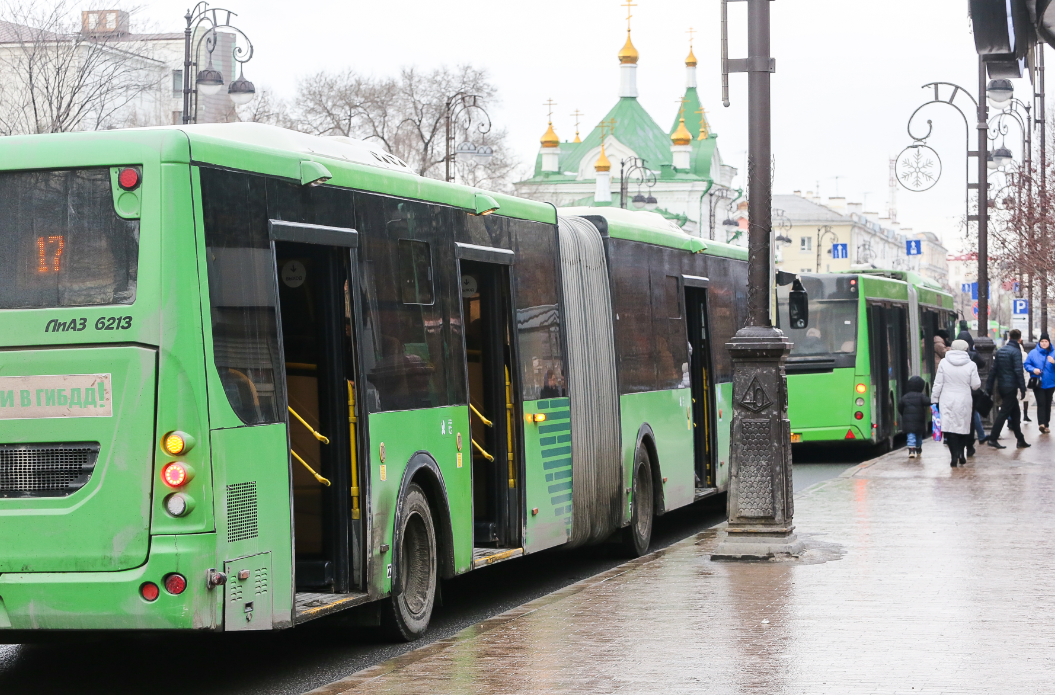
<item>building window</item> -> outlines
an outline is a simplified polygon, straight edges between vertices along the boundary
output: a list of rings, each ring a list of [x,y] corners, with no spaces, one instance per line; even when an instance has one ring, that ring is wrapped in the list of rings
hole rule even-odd
[[[183,70],[172,70],[172,90],[174,96],[182,94],[184,88],[183,77]]]
[[[800,238],[800,251],[812,251],[812,237],[805,236]]]

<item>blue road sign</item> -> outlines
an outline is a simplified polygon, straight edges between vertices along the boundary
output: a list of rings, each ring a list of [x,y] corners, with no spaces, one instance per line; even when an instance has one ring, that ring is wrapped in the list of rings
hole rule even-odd
[[[961,288],[962,293],[971,295],[972,300],[978,300],[978,282],[973,283],[962,283]]]
[[[1022,315],[1028,315],[1029,311],[1029,299],[1014,299],[1012,302],[1013,315],[1017,316]]]
[[[906,241],[906,251],[908,256],[921,255],[922,253],[922,240],[917,240],[910,239]]]
[[[832,246],[832,259],[848,259],[848,243],[834,243]]]

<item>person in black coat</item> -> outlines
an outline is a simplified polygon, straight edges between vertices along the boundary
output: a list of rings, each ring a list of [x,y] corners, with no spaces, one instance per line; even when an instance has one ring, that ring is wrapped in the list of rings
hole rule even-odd
[[[987,380],[986,391],[991,394],[998,391],[1002,401],[988,440],[988,445],[998,449],[1006,448],[997,441],[1004,424],[1015,434],[1017,441],[1017,448],[1026,448],[1030,446],[1025,440],[1020,428],[1020,412],[1017,395],[1019,392],[1025,399],[1026,389],[1020,344],[1021,332],[1017,329],[1012,329],[1007,343],[995,353],[994,363]]]
[[[909,458],[917,458],[921,453],[921,448],[925,435],[929,418],[931,401],[924,391],[926,383],[920,376],[913,376],[908,381],[906,387],[907,392],[901,397],[898,403],[898,410],[902,417],[903,428],[907,433],[907,442],[909,453]]]

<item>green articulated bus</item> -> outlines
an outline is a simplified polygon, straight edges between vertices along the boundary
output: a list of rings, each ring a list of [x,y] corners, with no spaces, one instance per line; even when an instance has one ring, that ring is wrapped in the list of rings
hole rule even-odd
[[[738,248],[690,237],[655,214],[604,208],[557,211],[551,206],[419,177],[397,158],[365,142],[309,136],[257,124],[225,124],[0,139],[0,388],[0,642],[24,641],[55,630],[278,630],[353,607],[348,623],[385,625],[394,636],[412,640],[427,629],[439,580],[548,548],[603,542],[619,534],[632,555],[647,551],[654,516],[727,488],[732,367],[725,345],[746,315],[746,253]]]
[[[788,287],[777,289],[778,322],[795,344],[786,363],[792,442],[855,441],[890,447],[894,436],[902,431],[896,405],[910,376],[921,375],[930,387],[936,369],[932,341],[939,329],[954,335],[955,315],[952,296],[935,283],[910,271],[869,270],[830,274],[805,274],[800,276],[811,303],[808,329],[788,329]]]

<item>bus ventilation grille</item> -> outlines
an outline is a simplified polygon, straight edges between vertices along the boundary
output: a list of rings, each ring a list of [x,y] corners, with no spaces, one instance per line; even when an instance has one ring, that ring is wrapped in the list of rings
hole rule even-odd
[[[100,450],[99,443],[70,443],[56,444],[44,444],[0,445],[0,498],[23,497],[58,497],[67,496],[83,487],[89,479],[96,465]]]
[[[257,507],[257,482],[251,481],[227,486],[227,541],[232,542],[256,538],[258,534]]]

